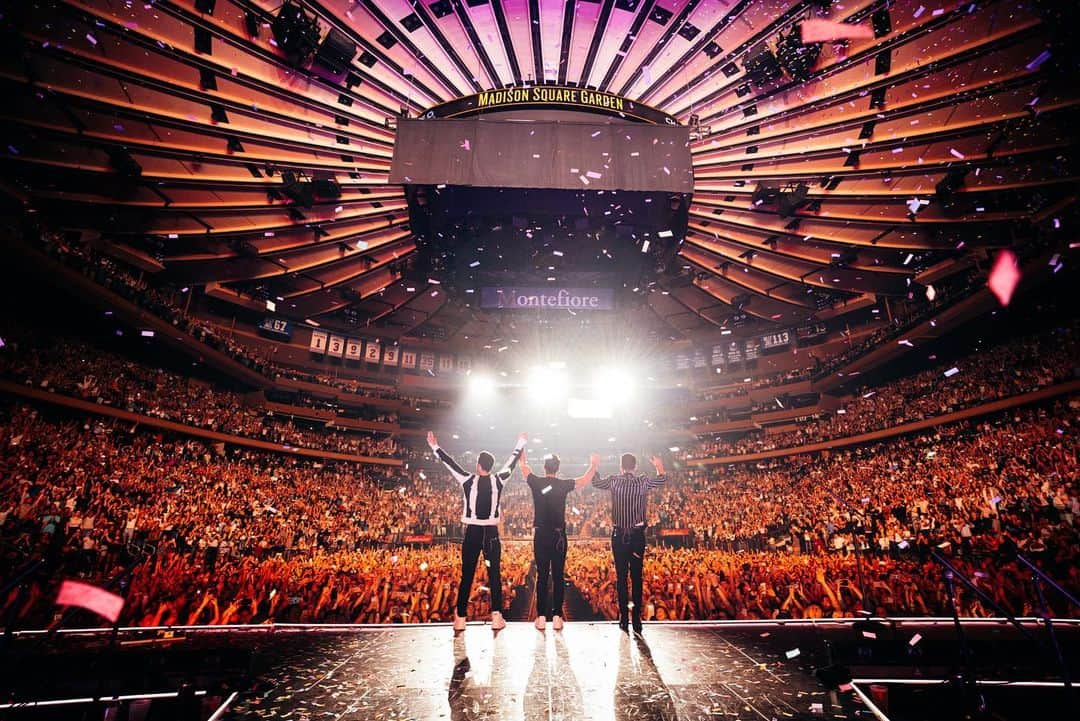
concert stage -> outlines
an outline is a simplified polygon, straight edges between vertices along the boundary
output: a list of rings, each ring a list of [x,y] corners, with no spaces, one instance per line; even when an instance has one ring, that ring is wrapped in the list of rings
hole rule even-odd
[[[950,619],[929,621],[867,621],[671,623],[648,624],[640,637],[623,633],[612,623],[568,623],[564,631],[540,633],[527,623],[513,623],[496,635],[488,625],[472,624],[457,637],[447,625],[319,627],[292,626],[174,629],[171,641],[154,631],[122,631],[117,646],[110,645],[107,634],[62,633],[44,645],[41,634],[20,634],[6,651],[2,719],[53,719],[272,719],[349,721],[423,719],[649,721],[653,720],[892,719],[896,721],[962,718],[972,700],[950,685],[959,651]],[[1002,719],[1050,718],[1066,707],[1066,695],[1038,645],[1004,622],[969,621],[964,628],[978,678],[992,683],[969,688]],[[105,716],[102,710],[86,713],[92,698],[129,696],[118,716]],[[1068,657],[1075,658],[1080,632],[1076,621],[1057,624]],[[187,680],[190,713],[181,716],[175,690]],[[135,698],[155,694],[172,694],[141,704],[141,716],[125,707]],[[1046,630],[1027,624],[1033,636]]]

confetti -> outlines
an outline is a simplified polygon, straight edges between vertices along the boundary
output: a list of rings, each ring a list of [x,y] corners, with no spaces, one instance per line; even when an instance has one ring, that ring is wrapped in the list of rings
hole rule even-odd
[[[958,374],[961,371],[956,367],[952,367],[944,372],[944,377],[948,378]]]
[[[922,639],[922,636],[916,632],[909,641],[908,644],[913,647],[919,643]]]
[[[1030,71],[1036,70],[1052,56],[1049,50],[1045,50],[1034,59],[1026,65],[1026,69]]]
[[[1014,291],[1021,278],[1021,274],[1017,266],[1017,260],[1015,254],[1007,248],[999,252],[999,253],[989,276],[987,285],[997,298],[1002,306],[1008,306]]]
[[[794,649],[786,651],[785,655],[788,660],[793,659],[799,656],[801,653],[799,648],[794,648]]]

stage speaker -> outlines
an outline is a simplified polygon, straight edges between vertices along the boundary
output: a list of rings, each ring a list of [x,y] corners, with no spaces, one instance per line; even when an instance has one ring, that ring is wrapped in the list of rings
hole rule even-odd
[[[324,39],[315,56],[315,63],[335,75],[344,73],[350,66],[357,52],[357,46],[341,31],[331,28]]]
[[[759,87],[766,85],[781,77],[782,69],[773,52],[766,47],[760,46],[747,53],[743,62],[744,69],[753,84]]]

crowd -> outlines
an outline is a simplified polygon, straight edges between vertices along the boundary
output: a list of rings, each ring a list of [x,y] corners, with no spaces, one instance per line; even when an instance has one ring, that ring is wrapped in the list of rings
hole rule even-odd
[[[360,431],[344,431],[326,427],[325,422],[306,422],[300,418],[280,417],[266,411],[261,393],[243,394],[218,388],[206,382],[116,356],[79,341],[68,339],[60,343],[35,343],[28,332],[5,332],[5,346],[0,354],[0,376],[21,384],[195,427],[287,445],[368,456],[399,457],[405,450],[393,438]],[[396,422],[396,415],[374,410],[371,418],[390,423]]]
[[[6,568],[13,572],[29,559],[41,556],[48,567],[22,596],[13,588],[0,601],[0,611],[28,625],[48,623],[57,611],[49,603],[59,578],[75,576],[103,584],[132,562],[135,570],[125,580],[125,622],[147,624],[288,621],[422,622],[448,619],[459,560],[457,546],[401,547],[408,534],[456,535],[460,502],[458,487],[442,475],[391,476],[378,468],[349,463],[329,464],[154,434],[114,422],[48,416],[36,408],[15,404],[6,409],[0,427],[0,535]],[[973,423],[956,424],[904,439],[815,457],[795,456],[766,463],[680,469],[649,504],[650,527],[690,529],[696,549],[650,548],[646,561],[646,617],[655,619],[788,617],[852,615],[863,593],[879,613],[945,613],[948,606],[928,552],[937,548],[956,558],[1006,609],[1032,611],[1030,588],[1012,558],[1020,549],[1072,590],[1080,587],[1080,572],[1074,562],[1080,501],[1077,486],[1076,400]],[[604,541],[571,540],[567,574],[598,614],[614,618],[611,553]],[[567,516],[572,537],[610,534],[610,500],[601,492],[585,489],[570,495]],[[506,533],[528,535],[532,509],[523,483],[512,482],[503,501]],[[507,543],[503,580],[508,600],[527,581],[531,559],[530,546]],[[470,612],[486,614],[488,599],[481,580]],[[964,612],[979,615],[992,610],[965,596]],[[861,584],[856,569],[856,544],[863,560]]]
[[[801,423],[793,430],[772,434],[762,430],[753,431],[733,440],[722,437],[705,441],[688,453],[687,458],[702,458],[745,454],[804,445],[840,437],[852,436],[944,414],[994,400],[1035,390],[1075,377],[1080,350],[1076,328],[1071,326],[1010,342],[980,353],[975,353],[954,364],[945,364],[872,388],[862,388],[855,392],[851,401],[832,415]],[[713,418],[703,417],[700,422],[710,422]]]
[[[193,594],[206,579],[234,584],[219,587],[215,596],[223,611],[254,583],[267,583],[294,597],[321,591],[335,566],[351,574],[362,564],[376,575],[384,564],[373,545],[400,543],[408,533],[452,534],[458,531],[454,514],[460,507],[457,490],[416,477],[410,481],[380,467],[346,463],[325,463],[279,454],[258,452],[148,432],[114,421],[56,418],[30,406],[12,405],[4,410],[0,428],[0,536],[7,570],[18,569],[28,558],[44,557],[51,573],[42,576],[29,598],[19,599],[14,591],[2,600],[6,612],[14,605],[32,616],[48,598],[49,583],[64,575],[106,580],[127,563],[139,547],[156,550],[152,564],[169,566],[167,574],[139,565],[131,584],[156,605],[167,601],[179,618],[189,613],[190,594],[180,593],[190,581]],[[437,584],[439,578],[452,576],[438,556],[431,561],[433,590],[442,600],[454,594]],[[392,609],[396,585],[379,610]],[[431,603],[429,611],[445,614],[441,606]],[[515,572],[507,575],[508,583],[521,576]]]

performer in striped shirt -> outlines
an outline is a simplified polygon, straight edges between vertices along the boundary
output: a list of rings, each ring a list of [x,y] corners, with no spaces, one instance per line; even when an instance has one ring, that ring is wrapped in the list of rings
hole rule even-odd
[[[627,453],[621,456],[621,474],[593,480],[593,487],[611,491],[613,528],[611,542],[616,572],[616,582],[620,615],[619,626],[624,631],[628,630],[629,622],[628,616],[632,615],[634,632],[641,632],[643,558],[645,551],[645,539],[647,492],[663,485],[666,481],[662,459],[657,456],[650,458],[656,472],[656,477],[635,474],[637,459],[633,454]],[[632,589],[632,604],[628,604],[627,572],[629,573]]]
[[[460,484],[463,496],[462,521],[466,528],[461,548],[462,574],[458,590],[454,622],[455,633],[465,629],[468,601],[477,563],[482,551],[489,568],[488,573],[492,609],[491,620],[493,630],[497,631],[505,627],[506,623],[502,615],[501,548],[498,527],[500,502],[505,482],[509,480],[527,442],[527,433],[520,434],[514,451],[501,470],[493,474],[494,456],[485,450],[478,455],[475,472],[469,473],[459,466],[453,458],[439,447],[436,435],[428,431],[427,441],[432,451]]]

